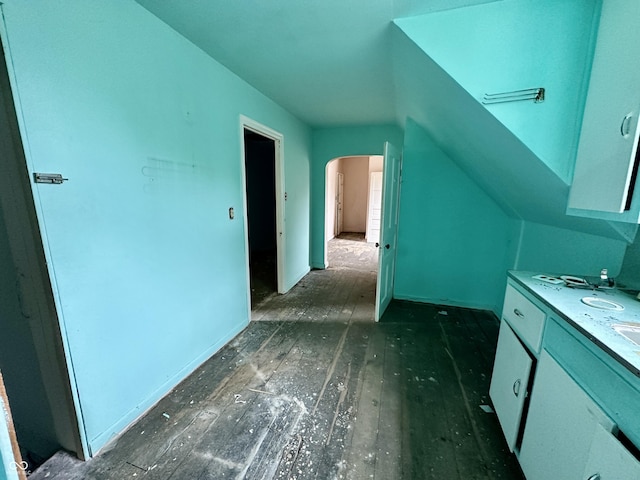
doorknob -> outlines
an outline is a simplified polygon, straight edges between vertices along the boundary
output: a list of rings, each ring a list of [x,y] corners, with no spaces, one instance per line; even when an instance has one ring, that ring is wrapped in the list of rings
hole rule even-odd
[[[380,246],[380,245],[377,241],[375,244],[376,249],[377,248],[381,247]]]
[[[386,244],[385,247],[386,249],[390,249],[390,244]]]

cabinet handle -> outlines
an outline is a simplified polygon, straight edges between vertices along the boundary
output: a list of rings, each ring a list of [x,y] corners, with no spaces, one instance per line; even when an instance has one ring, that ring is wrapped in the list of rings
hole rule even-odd
[[[621,135],[626,138],[630,135],[631,131],[631,120],[634,114],[630,113],[623,118],[620,128]]]
[[[518,398],[519,394],[521,384],[521,380],[519,379],[515,381],[512,388],[513,390],[514,395]]]
[[[586,480],[600,480],[601,478],[600,474],[598,473],[592,475]]]
[[[519,310],[516,308],[515,307],[513,311],[515,315],[521,318],[524,318],[525,315]]]

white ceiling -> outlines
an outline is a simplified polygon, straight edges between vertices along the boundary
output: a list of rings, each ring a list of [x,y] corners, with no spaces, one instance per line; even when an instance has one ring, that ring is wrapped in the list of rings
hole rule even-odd
[[[136,0],[142,5],[232,71],[311,126],[387,123],[402,117],[396,110],[390,34],[392,19],[493,1],[488,0],[234,0]]]

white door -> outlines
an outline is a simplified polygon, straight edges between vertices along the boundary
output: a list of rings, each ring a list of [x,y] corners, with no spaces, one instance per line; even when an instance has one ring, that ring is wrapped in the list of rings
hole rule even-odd
[[[387,141],[384,148],[383,182],[382,197],[381,226],[379,248],[378,275],[377,280],[375,314],[375,320],[378,321],[388,306],[392,298],[395,266],[397,233],[401,168],[401,156],[399,151]]]
[[[341,234],[343,230],[343,212],[344,190],[344,175],[341,173],[337,173],[336,186],[336,212],[335,231],[334,233],[336,237]]]
[[[379,243],[380,237],[381,216],[382,200],[382,187],[383,177],[382,172],[372,172],[370,176],[369,189],[369,196],[367,220],[366,240],[370,243]]]
[[[509,448],[513,453],[516,443],[520,427],[524,403],[527,393],[529,378],[533,362],[529,355],[507,323],[503,320],[500,326],[500,330],[489,393]]]

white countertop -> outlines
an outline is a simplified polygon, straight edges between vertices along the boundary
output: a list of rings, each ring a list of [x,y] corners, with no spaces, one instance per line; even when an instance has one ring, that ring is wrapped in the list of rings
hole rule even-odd
[[[556,313],[633,373],[640,378],[640,346],[618,333],[611,327],[615,324],[630,323],[640,324],[640,301],[630,295],[615,289],[581,289],[569,288],[563,284],[555,285],[532,278],[541,272],[526,272],[510,271],[509,276],[519,284],[539,298],[545,303]],[[604,310],[586,305],[580,300],[584,297],[596,297],[617,303],[625,307],[623,311]]]

